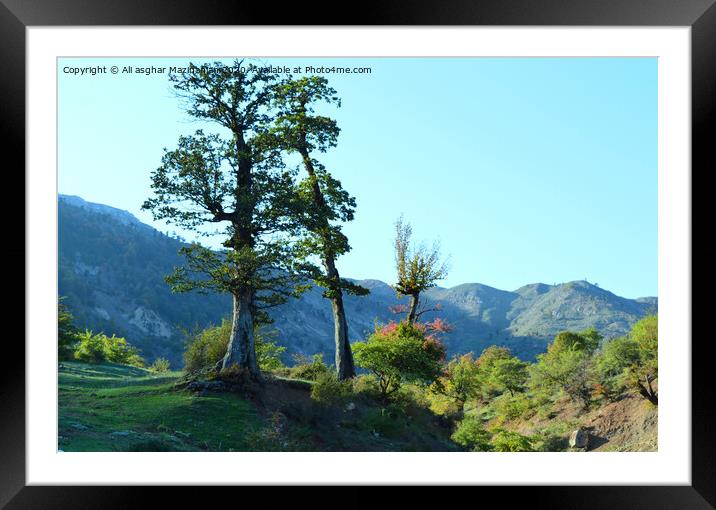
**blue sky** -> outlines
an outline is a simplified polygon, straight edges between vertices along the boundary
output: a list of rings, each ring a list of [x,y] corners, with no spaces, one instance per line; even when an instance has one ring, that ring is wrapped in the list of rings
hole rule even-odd
[[[555,283],[584,279],[629,298],[657,294],[657,60],[653,58],[418,58],[345,59],[263,59],[273,65],[371,66],[372,74],[325,74],[342,99],[342,108],[330,111],[341,127],[338,147],[319,157],[357,200],[356,220],[344,227],[354,249],[337,263],[343,275],[355,278],[376,278],[391,283],[394,279],[392,251],[393,222],[402,213],[412,224],[416,240],[440,241],[443,253],[450,256],[451,272],[441,287],[474,281],[510,291],[531,282]],[[164,232],[178,229],[154,222],[140,207],[149,194],[150,173],[160,164],[163,147],[173,148],[178,137],[204,127],[184,114],[164,74],[71,75],[63,72],[64,66],[167,66],[186,64],[188,59],[82,59],[59,60],[59,192],[125,209]]]

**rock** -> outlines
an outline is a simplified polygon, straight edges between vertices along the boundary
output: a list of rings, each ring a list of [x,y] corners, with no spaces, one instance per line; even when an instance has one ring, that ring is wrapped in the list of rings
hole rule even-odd
[[[346,411],[352,411],[356,409],[356,405],[352,402],[349,402],[346,407]]]
[[[117,431],[111,432],[111,434],[109,435],[116,436],[120,436],[125,437],[135,433],[132,431],[128,431],[124,430],[126,431]]]
[[[589,433],[580,428],[573,431],[570,436],[569,441],[570,447],[575,448],[587,448],[589,440]]]
[[[72,422],[71,427],[77,430],[83,430],[81,431],[88,430],[89,427],[81,423],[73,423]]]

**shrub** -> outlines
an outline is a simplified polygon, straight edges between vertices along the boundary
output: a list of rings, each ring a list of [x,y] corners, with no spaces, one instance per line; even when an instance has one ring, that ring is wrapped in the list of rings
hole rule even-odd
[[[227,351],[231,330],[231,322],[224,319],[220,325],[207,328],[190,336],[187,345],[184,355],[184,370],[191,374],[209,371],[220,365]],[[280,357],[286,348],[276,345],[271,339],[275,333],[257,329],[255,333],[255,349],[259,368],[263,370],[275,370],[282,366]]]
[[[309,358],[303,355],[299,354],[294,355],[295,364],[288,372],[291,378],[315,381],[321,376],[332,372],[329,367],[325,364],[322,353],[318,353]]]
[[[61,299],[58,302],[58,358],[60,361],[72,359],[79,339],[79,333],[73,323],[73,316]]]
[[[628,336],[614,339],[606,343],[597,359],[596,367],[601,383],[612,392],[618,392],[628,389],[635,390],[654,405],[658,405],[658,393],[653,384],[658,378],[658,317],[654,315],[643,318],[634,325]]]
[[[366,395],[372,398],[377,398],[380,394],[380,389],[374,375],[370,374],[357,375],[353,380],[353,392],[356,394],[361,394]]]
[[[97,363],[105,361],[139,367],[143,367],[145,363],[138,350],[127,343],[126,339],[113,335],[109,337],[102,333],[94,334],[89,329],[78,335],[79,340],[74,355],[77,360],[90,363]]]
[[[477,383],[483,398],[488,400],[498,396],[505,392],[512,394],[523,391],[528,379],[528,364],[513,356],[509,348],[494,346],[490,346],[483,351],[477,362],[478,369],[477,374]]]
[[[480,387],[480,382],[478,378],[478,367],[476,362],[473,358],[472,354],[466,354],[460,357],[454,358],[449,362],[445,368],[444,373],[430,388],[430,394],[431,406],[438,410],[442,410],[441,414],[446,414],[451,406],[447,405],[444,399],[439,398],[438,395],[443,395],[453,403],[455,408],[455,412],[459,413],[463,411],[466,401],[478,394]]]
[[[165,358],[161,357],[156,359],[152,365],[149,368],[150,371],[158,373],[164,373],[170,371],[170,361]]]
[[[591,330],[581,334],[566,332],[559,333],[548,347],[547,352],[537,356],[537,362],[530,367],[530,385],[538,391],[563,391],[575,401],[581,402],[584,407],[590,406],[595,381],[594,350],[598,346],[599,336]]]
[[[358,342],[353,345],[354,357],[357,365],[371,371],[377,378],[382,400],[386,401],[390,395],[398,391],[403,381],[430,384],[438,378],[442,370],[441,363],[445,355],[445,348],[435,337],[427,335],[424,327],[404,321],[396,325],[392,323],[384,327],[377,327],[375,332],[364,342]]]
[[[338,405],[348,398],[352,395],[352,383],[350,380],[342,381],[338,379],[336,374],[331,371],[325,373],[321,373],[317,378],[311,389],[311,398],[318,403],[329,405]]]
[[[125,338],[113,336],[109,337],[102,335],[105,348],[105,356],[107,361],[122,364],[140,367],[145,367],[145,362],[136,348],[128,344]]]
[[[101,335],[94,335],[92,331],[86,329],[85,332],[78,334],[78,343],[74,353],[74,356],[77,360],[89,363],[98,363],[105,360],[104,344]]]
[[[451,437],[452,440],[461,445],[469,448],[475,451],[490,451],[493,445],[490,444],[491,434],[483,428],[481,421],[476,416],[468,415],[460,422]]]
[[[534,451],[533,444],[534,440],[528,436],[523,435],[516,432],[502,429],[496,429],[491,441],[492,449],[498,452],[529,452]]]
[[[529,397],[524,394],[518,394],[514,396],[505,394],[494,401],[493,406],[496,411],[498,416],[506,420],[513,420],[521,418],[528,418],[530,414],[534,414],[535,411],[532,403]]]

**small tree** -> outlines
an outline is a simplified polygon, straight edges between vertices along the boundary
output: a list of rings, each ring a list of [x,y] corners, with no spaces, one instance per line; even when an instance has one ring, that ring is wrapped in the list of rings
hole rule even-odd
[[[617,338],[606,343],[597,359],[597,369],[603,383],[613,391],[620,391],[626,389],[636,390],[639,394],[653,404],[658,406],[658,394],[653,384],[658,379],[658,320],[656,315],[646,317],[635,324],[628,336]]]
[[[439,244],[435,243],[429,248],[422,244],[414,246],[411,239],[412,235],[412,229],[411,224],[404,222],[402,216],[395,222],[395,259],[397,274],[397,282],[394,287],[398,295],[409,296],[410,300],[407,321],[413,323],[417,318],[420,295],[423,291],[436,285],[437,281],[446,277],[448,270],[447,261],[441,261]]]
[[[400,388],[402,382],[407,381],[428,384],[436,380],[441,373],[442,363],[445,356],[445,347],[432,335],[427,335],[425,326],[404,321],[398,324],[392,323],[382,327],[377,327],[375,332],[364,342],[356,342],[353,347],[356,362],[359,366],[372,372],[377,378],[382,400],[385,401]]]
[[[560,332],[548,347],[547,352],[537,356],[537,362],[530,367],[530,382],[533,387],[542,390],[562,390],[574,400],[579,401],[586,407],[590,406],[592,393],[594,366],[592,355],[599,344],[599,340],[588,330],[586,335],[570,332]]]
[[[487,379],[496,387],[508,391],[512,397],[517,392],[523,392],[528,378],[528,374],[527,370],[528,364],[515,357],[496,360]]]
[[[66,305],[62,301],[62,297],[58,299],[58,360],[69,360],[73,358],[74,351],[79,340],[79,332],[74,325],[74,318]]]
[[[478,366],[471,353],[462,356],[454,358],[445,367],[443,375],[431,386],[432,390],[446,396],[456,404],[459,415],[463,412],[467,400],[477,395],[480,389],[480,382],[478,378]]]

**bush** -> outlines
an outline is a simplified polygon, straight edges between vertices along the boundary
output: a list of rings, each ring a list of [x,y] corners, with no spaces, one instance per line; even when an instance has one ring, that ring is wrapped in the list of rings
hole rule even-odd
[[[527,418],[535,412],[533,405],[530,398],[524,394],[519,394],[512,396],[506,394],[496,399],[492,404],[499,417],[505,420],[513,420],[521,418]]]
[[[184,370],[191,374],[209,371],[220,365],[227,351],[231,330],[231,322],[225,319],[220,326],[209,327],[189,337],[184,355]],[[275,370],[282,366],[280,357],[286,348],[276,345],[271,339],[275,333],[256,329],[255,334],[255,348],[258,366],[262,370]]]
[[[506,392],[513,394],[523,391],[528,379],[528,374],[527,370],[528,364],[513,356],[509,348],[494,346],[490,346],[483,351],[477,362],[477,384],[483,399],[489,400]]]
[[[377,378],[382,400],[386,401],[390,395],[398,391],[403,381],[427,384],[434,382],[442,372],[442,364],[445,354],[445,348],[435,337],[426,334],[424,326],[405,321],[398,324],[392,323],[383,327],[377,327],[375,332],[364,342],[358,342],[353,345],[354,357],[357,365],[371,371]]]
[[[153,364],[149,368],[149,370],[156,373],[164,373],[170,371],[170,362],[166,358],[160,357],[155,360]]]
[[[430,388],[429,397],[432,408],[441,414],[461,413],[467,400],[477,395],[480,389],[480,382],[478,376],[478,366],[471,353],[452,359],[445,368],[444,373]]]
[[[318,403],[329,405],[339,405],[352,395],[352,383],[350,380],[342,381],[338,380],[337,375],[331,371],[318,375],[316,382],[312,385],[311,394],[311,398]]]
[[[469,448],[475,451],[489,451],[493,448],[490,443],[491,435],[488,431],[484,429],[480,420],[472,415],[468,415],[460,422],[451,437],[452,440],[461,445]]]
[[[74,354],[75,359],[85,362],[92,363],[97,363],[105,361],[139,367],[143,367],[145,363],[138,350],[127,343],[126,339],[113,335],[109,337],[102,333],[94,334],[89,329],[78,335],[79,341]]]
[[[611,393],[615,393],[630,389],[635,390],[654,405],[658,405],[658,393],[653,383],[658,379],[658,322],[657,315],[644,317],[634,325],[628,336],[614,339],[606,343],[597,359],[596,368],[602,385]]]
[[[317,381],[322,376],[326,374],[332,373],[331,369],[326,365],[323,359],[323,354],[319,353],[320,354],[315,354],[310,358],[300,354],[294,355],[294,360],[296,364],[287,371],[290,378],[301,379],[312,381]]]
[[[492,449],[498,452],[529,452],[534,451],[533,444],[534,440],[528,436],[523,435],[516,432],[501,429],[497,429],[491,441]]]
[[[377,398],[380,394],[380,390],[376,378],[371,374],[357,375],[353,380],[353,392],[356,394],[365,395],[371,398]]]
[[[61,299],[58,302],[58,358],[60,361],[73,359],[75,350],[79,339],[79,333],[73,323],[73,316]]]
[[[547,352],[537,356],[537,362],[530,367],[530,383],[533,389],[541,392],[562,390],[573,400],[581,403],[585,408],[590,405],[595,381],[594,351],[598,345],[600,337],[592,329],[580,334],[568,332],[560,332],[548,347]]]
[[[102,334],[105,347],[105,355],[107,361],[122,364],[140,367],[145,367],[145,361],[141,357],[138,350],[127,342],[125,338],[113,336],[109,338]]]
[[[78,343],[74,353],[74,358],[80,361],[88,363],[98,363],[105,360],[104,344],[101,335],[94,335],[92,331],[86,330],[85,332],[78,334]]]

